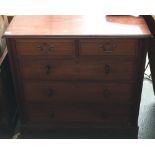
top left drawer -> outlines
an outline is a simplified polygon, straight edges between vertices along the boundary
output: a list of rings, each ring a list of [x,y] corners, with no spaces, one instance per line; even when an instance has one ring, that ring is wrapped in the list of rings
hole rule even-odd
[[[43,55],[52,56],[73,56],[75,55],[75,51],[74,40],[70,39],[16,39],[16,46],[17,52],[21,55],[30,55],[35,56],[40,55],[45,56]]]

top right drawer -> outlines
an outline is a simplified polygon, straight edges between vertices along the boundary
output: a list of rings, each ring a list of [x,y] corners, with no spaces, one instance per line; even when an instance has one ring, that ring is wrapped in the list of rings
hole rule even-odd
[[[79,48],[80,55],[113,55],[120,56],[118,55],[130,56],[128,55],[132,56],[136,55],[136,54],[138,47],[138,39],[134,39],[128,38],[130,39],[118,38],[106,38],[102,39],[81,39],[80,42],[80,50]]]

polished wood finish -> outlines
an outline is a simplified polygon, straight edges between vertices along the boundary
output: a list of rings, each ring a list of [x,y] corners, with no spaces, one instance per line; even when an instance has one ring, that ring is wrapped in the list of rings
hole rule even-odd
[[[30,55],[35,56],[39,55],[52,56],[66,56],[64,55],[70,56],[74,54],[75,52],[74,44],[74,40],[68,39],[36,39],[32,40],[34,39],[16,39],[17,53],[18,51],[20,55]]]
[[[52,37],[67,36],[82,36],[80,35],[89,36],[103,36],[103,35],[108,37],[110,36],[114,37],[115,36],[126,37],[124,36],[131,37],[148,37],[150,36],[150,32],[147,27],[143,18],[142,17],[124,16],[114,16],[92,15],[84,15],[86,16],[72,15],[66,16],[60,15],[56,15],[54,16],[15,16],[12,21],[9,27],[5,33],[6,38],[7,37],[19,37],[24,36],[24,38],[28,36],[36,37],[48,36]]]
[[[124,84],[120,83],[120,84],[115,83],[93,82],[53,82],[49,82],[34,83],[30,82],[24,84],[25,101],[28,102],[32,102],[36,103],[40,102],[42,103],[47,102],[50,104],[59,104],[57,103],[66,104],[81,104],[89,106],[89,104],[101,103],[110,104],[110,103],[117,104],[121,103],[126,104],[133,104],[134,93],[134,84]],[[70,93],[70,97],[68,96]]]
[[[110,59],[103,60],[77,60],[53,60],[49,59],[39,60],[27,58],[21,58],[21,73],[23,77],[23,79],[28,80],[32,80],[30,79],[37,80],[97,80],[104,81],[102,80],[109,81],[113,81],[126,80],[130,81],[134,80],[137,76],[135,65],[136,63],[135,61],[123,60],[119,62],[118,62],[120,59],[114,61]],[[119,75],[123,74],[123,76]]]
[[[103,39],[81,39],[80,42],[80,55],[98,55],[100,56],[105,55],[103,56],[109,55],[114,56],[125,55],[129,55],[133,56],[136,55],[137,48],[137,44],[138,40],[136,39],[119,39],[109,38],[105,39],[105,38]]]
[[[85,106],[81,104],[73,105],[75,104],[69,105],[66,104],[57,106],[46,104],[42,104],[34,105],[32,104],[27,106],[27,119],[28,123],[48,123],[52,125],[50,126],[54,126],[55,124],[68,123],[75,123],[82,124],[87,122],[87,124],[103,124],[109,126],[130,126],[130,119],[131,111],[129,111],[130,107],[131,106],[117,105],[109,104],[105,106],[104,104],[90,104],[89,106]]]
[[[6,38],[9,51],[10,62],[12,67],[12,73],[14,77],[14,82],[17,99],[20,109],[22,132],[27,129],[47,131],[48,130],[71,129],[107,129],[115,131],[119,129],[121,131],[126,128],[129,133],[133,132],[136,136],[138,128],[137,123],[140,102],[147,45],[149,38],[151,34],[146,25],[142,17],[122,16],[97,16],[97,18],[88,16],[16,16],[7,30],[4,35]]]

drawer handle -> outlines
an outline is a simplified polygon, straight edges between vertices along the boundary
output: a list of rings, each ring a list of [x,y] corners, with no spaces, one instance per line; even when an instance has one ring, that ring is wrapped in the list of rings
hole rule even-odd
[[[51,66],[50,65],[46,65],[45,67],[46,71],[46,74],[49,75],[51,71]]]
[[[48,49],[49,52],[53,52],[54,50],[54,46],[49,46]]]
[[[41,44],[43,45],[38,45],[37,47],[40,51],[49,52],[53,52],[54,50],[54,46],[53,45],[49,45],[45,43]]]
[[[47,94],[48,96],[49,97],[53,96],[53,90],[50,89],[50,91],[49,89]]]
[[[115,44],[113,44],[109,42],[106,43],[102,45],[100,45],[100,49],[101,47],[103,51],[107,53],[109,53],[113,52],[113,50],[118,46]]]
[[[50,113],[50,118],[54,118],[55,117],[55,113],[53,112]]]
[[[44,51],[44,49],[43,45],[38,45],[37,47],[40,51]]]
[[[111,68],[109,64],[105,64],[104,70],[105,68],[105,73],[108,74],[111,72]]]
[[[110,90],[106,88],[106,89],[103,90],[103,96],[106,98],[110,96],[111,94]]]

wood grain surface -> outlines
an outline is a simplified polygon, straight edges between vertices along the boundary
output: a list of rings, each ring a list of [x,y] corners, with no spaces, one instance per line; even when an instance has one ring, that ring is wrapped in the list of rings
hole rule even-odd
[[[76,15],[64,15],[44,16],[40,16],[36,15],[38,16],[15,16],[12,21],[9,27],[5,33],[4,36],[8,37],[17,36],[15,37],[26,36],[52,36],[84,36],[82,35],[89,36],[125,36],[146,37],[151,36],[151,34],[144,20],[141,16],[136,17],[132,16],[115,16],[93,15],[95,16],[89,15],[82,16]]]

